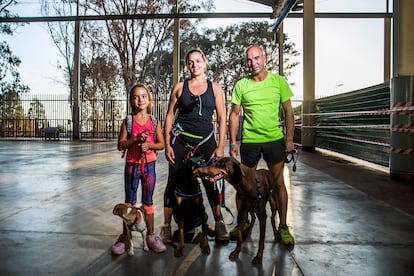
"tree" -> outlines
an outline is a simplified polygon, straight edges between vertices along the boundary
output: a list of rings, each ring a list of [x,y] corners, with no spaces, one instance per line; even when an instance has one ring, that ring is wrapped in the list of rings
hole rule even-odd
[[[93,35],[89,37],[96,43],[109,46],[114,50],[121,66],[120,68],[126,92],[137,82],[144,82],[147,73],[149,69],[148,65],[156,63],[163,51],[172,47],[173,32],[172,28],[173,18],[167,18],[163,19],[144,19],[126,20],[128,19],[105,21],[104,31],[98,26],[89,24],[88,32]],[[116,14],[120,15],[143,14],[174,13],[175,7],[174,1],[169,0],[149,1],[125,0],[100,0],[87,2],[86,7],[90,10],[99,15],[105,15]],[[188,1],[179,1],[179,6],[178,8],[180,12],[193,12],[211,8],[213,4],[211,0],[198,1],[194,0]],[[188,20],[181,20],[180,27],[182,31],[192,27]],[[104,32],[109,36],[102,35]]]
[[[124,95],[127,95],[128,90],[137,82],[145,83],[155,90],[155,97],[158,98],[158,88],[161,87],[160,82],[163,76],[161,70],[161,60],[166,57],[162,54],[172,49],[173,35],[172,26],[173,18],[164,19],[127,19],[87,22],[81,22],[81,58],[82,74],[87,73],[84,69],[98,66],[96,61],[102,58],[108,58],[112,63],[117,65],[116,72],[122,77],[116,79],[117,83],[120,79],[123,81]],[[96,0],[94,1],[80,1],[79,5],[82,9],[81,14],[112,15],[123,15],[169,13],[175,10],[175,1],[167,0],[154,1],[132,0]],[[74,25],[66,22],[49,22],[48,27],[53,41],[64,58],[65,62],[64,70],[72,96],[73,83],[72,79],[73,65]],[[42,15],[74,15],[74,1],[42,0]],[[212,0],[191,0],[187,1],[179,1],[179,12],[193,12],[205,10],[209,10],[213,7]],[[88,97],[97,96],[96,93],[103,93],[111,96],[114,90],[108,90],[104,93],[101,89],[91,89],[83,83],[81,89],[81,97],[84,99]],[[199,20],[186,20],[180,19],[180,28],[182,33],[187,33],[187,30],[194,30],[194,26]],[[87,76],[80,76],[84,80],[99,80],[91,75],[107,69],[102,68],[99,70],[89,71]],[[149,74],[152,70],[155,64],[156,75]],[[101,61],[100,65],[105,66]]]
[[[82,120],[90,119],[95,122],[92,131],[104,126],[99,126],[97,122],[105,124],[114,117],[120,118],[122,106],[112,106],[112,99],[121,91],[120,84],[121,82],[119,72],[117,66],[111,58],[107,56],[99,56],[90,60],[89,64],[81,63],[81,74],[82,108]],[[111,104],[110,108],[111,112],[104,112],[109,109],[106,105]],[[108,116],[104,119],[104,115]]]
[[[69,95],[68,100],[72,106],[72,98],[74,86],[74,78],[73,74],[74,68],[74,50],[75,44],[74,40],[75,32],[75,22],[47,22],[47,27],[53,42],[63,59],[63,64],[58,64],[58,68],[62,70],[69,90]],[[45,16],[67,16],[76,14],[76,1],[66,0],[41,0],[41,13]]]
[[[21,127],[16,119],[20,119],[24,118],[23,108],[21,103],[20,94],[25,93],[29,91],[29,87],[21,83],[20,76],[18,71],[21,61],[18,57],[14,55],[6,41],[0,41],[0,104],[1,119],[1,127],[2,133],[9,131],[14,131],[17,133]],[[11,14],[8,8],[18,3],[17,1],[11,0],[0,0],[0,16],[6,18],[16,16]],[[14,30],[19,25],[4,23],[0,25],[0,33],[8,35],[12,35]]]
[[[25,129],[29,128],[28,130],[30,134],[31,134],[33,130],[35,134],[35,136],[37,136],[41,135],[43,127],[46,125],[47,119],[45,108],[41,101],[36,97],[30,102],[30,106],[28,110],[28,121],[27,126]]]
[[[267,66],[271,71],[275,71],[278,66],[279,61],[278,56],[278,49],[275,44],[274,37],[274,33],[270,31],[272,25],[267,22],[246,22],[248,23],[235,24],[224,28],[212,29],[205,29],[201,33],[193,33],[186,39],[185,43],[188,48],[199,47],[205,52],[209,62],[209,67],[208,76],[221,84],[225,93],[227,103],[231,93],[232,87],[236,81],[244,76],[246,68],[245,63],[245,49],[251,45],[256,44],[261,46],[265,52],[267,59]],[[284,48],[284,76],[288,78],[292,73],[292,69],[300,63],[293,58],[300,54],[294,49],[295,44],[289,41],[287,35],[285,35]]]
[[[24,93],[29,91],[29,88],[25,85],[21,83],[20,76],[18,69],[20,65],[21,61],[19,57],[15,56],[6,41],[0,41],[0,94],[4,94],[12,92],[19,93]],[[17,4],[17,1],[11,0],[0,0],[0,16],[7,18],[13,17],[16,15],[12,15],[8,9],[9,7]],[[13,35],[13,31],[18,25],[10,23],[2,23],[0,26],[0,33],[8,35]]]

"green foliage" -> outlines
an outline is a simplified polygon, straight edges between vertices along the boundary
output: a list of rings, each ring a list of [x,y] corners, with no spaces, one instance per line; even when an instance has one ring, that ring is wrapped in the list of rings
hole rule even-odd
[[[20,82],[20,75],[17,69],[21,62],[20,58],[14,55],[7,42],[5,41],[0,41],[0,95],[25,93],[29,91],[28,87]],[[0,0],[0,17],[11,17],[13,16],[7,8],[11,6],[17,4],[17,1],[11,0],[8,1]],[[11,35],[13,34],[13,26],[16,27],[16,24],[1,23],[0,26],[0,33]]]
[[[244,23],[231,25],[224,28],[210,29],[204,29],[202,33],[193,33],[183,42],[186,51],[196,47],[201,48],[204,52],[208,59],[209,65],[209,69],[208,76],[221,84],[228,97],[235,82],[246,74],[245,56],[245,52],[248,47],[252,45],[259,45],[264,49],[267,59],[267,64],[268,70],[273,71],[277,73],[279,64],[278,51],[278,45],[276,45],[274,38],[274,34],[271,30],[272,26],[269,22],[248,22]],[[300,54],[294,48],[295,44],[289,41],[285,34],[284,49],[284,76],[288,77],[292,73],[292,69],[300,63],[292,59]]]

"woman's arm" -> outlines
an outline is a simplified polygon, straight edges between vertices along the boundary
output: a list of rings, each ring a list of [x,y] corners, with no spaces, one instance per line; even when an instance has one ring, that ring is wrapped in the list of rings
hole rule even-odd
[[[218,157],[223,157],[224,155],[224,146],[226,134],[226,111],[224,101],[224,94],[219,84],[214,82],[213,85],[213,89],[215,97],[215,105],[217,117],[219,137],[217,149],[216,148],[215,155]]]
[[[173,126],[173,122],[175,115],[176,110],[177,108],[178,100],[182,92],[183,82],[178,82],[180,83],[175,84],[173,88],[170,96],[168,108],[165,119],[164,133],[165,145],[165,155],[167,160],[170,164],[174,164],[175,155],[170,143],[171,139],[171,131]]]

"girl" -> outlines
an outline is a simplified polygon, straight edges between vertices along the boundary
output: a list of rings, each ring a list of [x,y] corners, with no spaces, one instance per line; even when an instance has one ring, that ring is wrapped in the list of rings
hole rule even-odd
[[[146,240],[150,249],[155,252],[160,253],[165,251],[166,247],[160,238],[154,231],[154,216],[153,195],[156,179],[155,169],[156,157],[156,150],[160,150],[164,149],[164,140],[161,125],[156,119],[156,125],[154,125],[151,114],[152,110],[152,98],[148,88],[140,84],[138,84],[131,88],[129,95],[130,104],[132,108],[132,116],[124,120],[119,134],[118,145],[118,149],[122,151],[126,150],[126,161],[124,173],[125,197],[125,203],[131,203],[136,207],[140,206],[137,202],[137,191],[140,180],[142,184],[142,191],[141,202],[146,214],[147,235]],[[116,250],[124,245],[120,240],[113,246],[113,252],[117,254],[123,250]]]

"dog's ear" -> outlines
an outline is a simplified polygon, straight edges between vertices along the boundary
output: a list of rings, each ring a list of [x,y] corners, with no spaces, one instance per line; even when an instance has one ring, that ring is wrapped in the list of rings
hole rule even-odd
[[[232,156],[230,157],[231,159],[231,163],[233,166],[233,171],[237,172],[238,175],[242,175],[244,177],[246,175],[239,160],[238,160]]]
[[[131,206],[132,207],[128,207],[127,210],[127,215],[128,215],[133,211],[133,207]]]
[[[245,173],[242,167],[240,162],[236,159],[233,157],[232,158],[234,159],[234,163],[238,165],[236,166],[239,167],[242,175],[244,178],[245,174]]]
[[[243,177],[245,177],[245,173],[244,169],[240,166],[240,170],[242,174]]]

